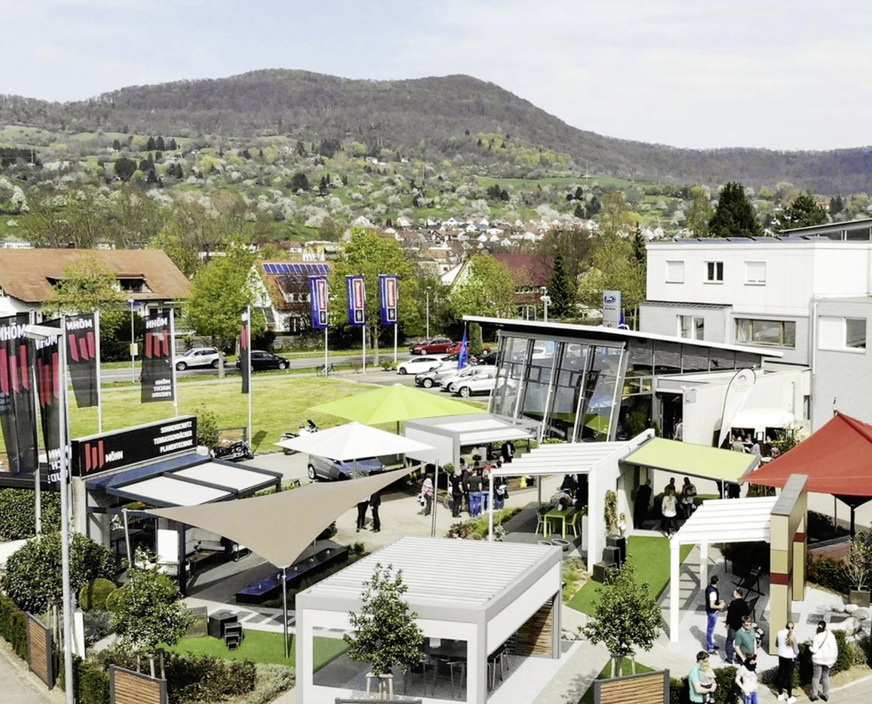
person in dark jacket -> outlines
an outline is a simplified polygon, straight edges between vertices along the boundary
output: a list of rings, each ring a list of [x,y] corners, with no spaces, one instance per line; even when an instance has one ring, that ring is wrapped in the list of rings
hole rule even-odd
[[[744,617],[750,615],[750,608],[744,597],[743,592],[737,588],[732,591],[732,599],[727,609],[726,618],[727,632],[725,648],[725,662],[732,664],[735,656],[734,647],[734,642],[736,634],[742,627],[742,622]]]
[[[634,503],[634,527],[638,529],[642,527],[644,520],[648,513],[653,492],[649,478],[645,483],[640,486],[637,491]]]
[[[373,522],[372,532],[380,532],[381,523],[380,522],[379,509],[381,502],[380,492],[378,491],[371,495],[369,500],[369,504],[372,514],[372,524]]]
[[[463,505],[464,487],[463,471],[458,467],[450,478],[450,484],[452,500],[452,517],[459,517]]]
[[[359,532],[366,527],[366,516],[370,501],[370,497],[366,497],[357,503],[357,519],[356,532]]]

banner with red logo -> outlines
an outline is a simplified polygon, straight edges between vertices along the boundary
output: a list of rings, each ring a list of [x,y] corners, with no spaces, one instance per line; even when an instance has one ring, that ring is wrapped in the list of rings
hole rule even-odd
[[[240,338],[240,353],[239,357],[242,380],[242,394],[250,394],[251,366],[250,359],[251,337],[251,321],[250,308],[247,308],[242,314],[242,326]]]
[[[312,327],[316,329],[324,329],[328,327],[328,284],[326,276],[309,276],[311,311]]]
[[[74,476],[87,476],[136,464],[178,453],[195,450],[197,443],[197,416],[183,416],[181,417],[83,438],[71,440],[71,471]]]
[[[173,370],[173,337],[172,333],[173,313],[172,308],[158,311],[145,319],[145,334],[142,366],[141,403],[167,401],[172,401],[174,397]]]
[[[379,275],[380,301],[380,307],[381,323],[384,325],[396,325],[398,321],[398,277],[395,275]]]
[[[30,345],[25,337],[24,328],[29,321],[29,315],[26,313],[0,319],[0,419],[8,456],[9,470],[12,474],[33,473],[38,468],[37,439],[37,428],[31,371]]]
[[[37,397],[44,445],[49,461],[49,481],[53,483],[60,481],[60,454],[61,442],[59,425],[63,408],[61,393],[63,393],[60,370],[60,352],[61,320],[43,321],[42,325],[58,329],[58,335],[42,340],[33,340]]]
[[[352,276],[346,276],[348,320],[350,325],[361,326],[366,324],[366,303],[365,284],[364,277],[360,275]]]
[[[67,356],[68,372],[71,379],[76,401],[79,408],[99,406],[98,365],[99,326],[94,314],[66,316],[65,334],[67,342]]]

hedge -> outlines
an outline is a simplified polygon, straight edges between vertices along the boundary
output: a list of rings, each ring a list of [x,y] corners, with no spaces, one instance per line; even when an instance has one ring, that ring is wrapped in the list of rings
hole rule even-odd
[[[35,495],[33,490],[23,489],[6,488],[0,490],[0,541],[20,540],[34,537],[35,531]],[[56,492],[41,492],[41,516],[43,532],[60,530],[60,494]]]
[[[109,675],[92,662],[75,656],[73,657],[74,701],[78,704],[110,704],[110,696]],[[65,672],[62,662],[58,674],[58,686],[65,690]]]
[[[714,704],[739,704],[741,697],[739,688],[735,681],[737,671],[735,667],[727,666],[714,669],[717,684],[717,688],[714,694]],[[671,678],[670,696],[669,704],[690,704],[688,676],[680,679]]]
[[[27,632],[27,617],[25,612],[18,608],[14,601],[4,594],[0,593],[0,635],[8,641],[17,655],[26,661],[28,655]]]
[[[814,557],[810,552],[807,558],[807,579],[820,586],[831,589],[846,596],[851,588],[851,580],[847,572],[846,565],[843,560],[825,556]]]

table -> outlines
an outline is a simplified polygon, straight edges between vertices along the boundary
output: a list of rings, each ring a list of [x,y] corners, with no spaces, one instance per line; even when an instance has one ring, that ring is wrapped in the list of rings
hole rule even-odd
[[[573,515],[577,509],[571,507],[563,510],[557,508],[553,509],[545,514],[544,518],[545,522],[544,531],[544,535],[547,540],[550,534],[550,524],[551,520],[561,520],[561,536],[564,540],[566,537],[566,531],[567,519]]]

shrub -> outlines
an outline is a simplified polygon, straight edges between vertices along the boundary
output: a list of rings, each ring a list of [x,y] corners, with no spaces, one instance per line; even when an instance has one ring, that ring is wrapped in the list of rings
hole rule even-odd
[[[79,604],[85,611],[94,610],[105,610],[107,597],[116,590],[116,585],[110,580],[103,578],[97,578],[87,583],[79,593]]]
[[[0,540],[19,540],[31,538],[35,535],[35,498],[33,490],[25,489],[13,489],[0,489]],[[53,492],[41,492],[41,519],[43,532],[51,532],[60,530],[60,494]]]
[[[741,699],[739,687],[735,684],[736,667],[727,666],[714,669],[717,684],[717,688],[714,694],[714,704],[738,704]],[[680,679],[671,678],[670,696],[669,700],[670,704],[690,704],[688,676]]]
[[[293,688],[295,684],[295,670],[289,667],[273,664],[256,664],[256,685],[254,691],[238,699],[234,704],[268,704],[276,699],[280,694]]]
[[[7,564],[6,592],[22,610],[40,614],[51,604],[61,600],[62,590],[61,565],[61,542],[59,533],[46,533],[39,540],[31,539],[19,550],[10,557]],[[78,593],[89,581],[99,577],[111,577],[114,572],[114,559],[112,553],[77,532],[72,537],[70,549],[70,566],[71,586],[74,593]]]
[[[111,615],[108,611],[87,610],[83,615],[84,638],[86,645],[92,645],[101,640],[113,632],[111,626]]]
[[[851,586],[851,581],[844,561],[825,556],[815,557],[810,553],[807,558],[807,576],[808,580],[822,587],[847,595]]]
[[[109,704],[110,698],[109,675],[92,662],[74,656],[73,665],[74,691],[74,701],[78,704]],[[62,689],[66,689],[65,676],[65,669],[59,667],[58,684]]]
[[[15,603],[10,597],[0,593],[0,635],[8,641],[17,655],[23,659],[27,659],[28,650],[27,639],[27,616]]]

